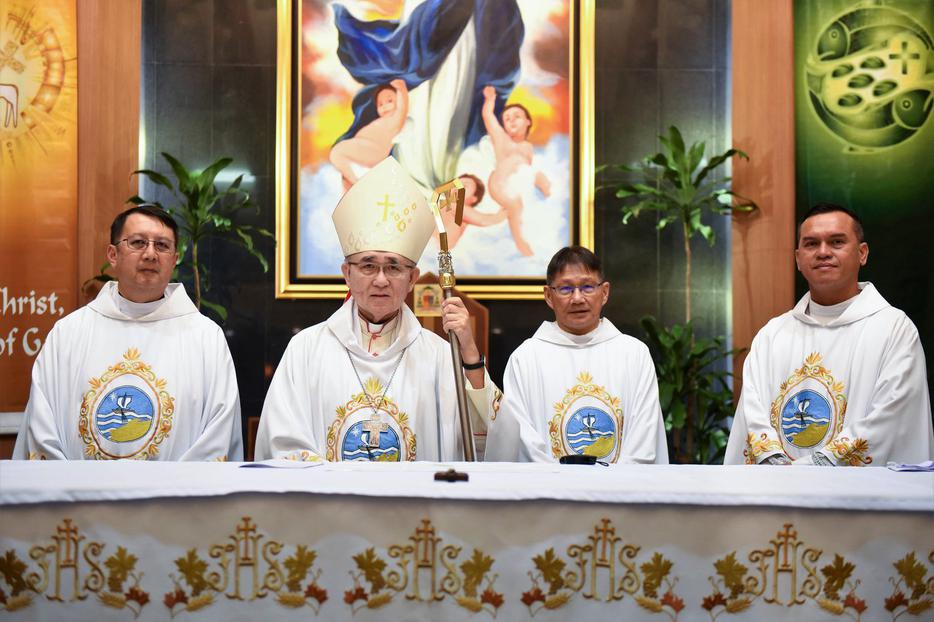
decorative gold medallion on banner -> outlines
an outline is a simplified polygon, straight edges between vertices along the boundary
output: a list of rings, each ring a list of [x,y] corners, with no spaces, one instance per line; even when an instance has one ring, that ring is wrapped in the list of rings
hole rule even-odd
[[[443,543],[443,538],[438,535],[430,520],[424,518],[409,538],[409,543],[390,546],[387,551],[388,557],[396,560],[395,565],[399,570],[387,570],[388,563],[371,547],[353,557],[357,570],[351,573],[353,580],[353,588],[344,592],[344,600],[354,614],[361,610],[379,608],[393,601],[396,596],[404,593],[405,600],[426,603],[441,601],[450,595],[459,606],[473,613],[485,612],[495,617],[504,600],[503,595],[495,591],[496,574],[491,571],[496,560],[475,548],[470,556],[460,557],[462,547]]]
[[[884,608],[890,613],[893,621],[905,615],[916,617],[925,614],[929,616],[934,607],[934,574],[928,578],[928,569],[922,560],[917,559],[916,552],[911,552],[893,564],[898,575],[888,579],[893,586],[892,594],[884,600]],[[934,549],[928,555],[928,563],[934,565]]]
[[[352,396],[351,400],[336,409],[336,417],[328,429],[326,441],[326,460],[331,461],[341,461],[364,460],[384,462],[412,461],[416,460],[416,438],[408,423],[408,416],[387,396],[383,396],[384,390],[378,378],[369,378],[364,384],[364,390]]]
[[[37,562],[40,572],[32,571],[13,548],[0,557],[0,574],[6,582],[11,594],[0,589],[0,606],[10,612],[29,607],[36,595],[45,595],[48,600],[66,603],[73,603],[86,600],[90,594],[95,594],[99,603],[106,607],[129,610],[137,618],[151,597],[140,585],[143,575],[136,567],[138,558],[122,546],[117,546],[113,555],[104,558],[105,543],[89,540],[69,518],[65,518],[56,528],[50,543],[36,545],[30,548],[28,558]]]
[[[259,532],[255,523],[247,516],[242,519],[225,543],[211,545],[208,552],[210,558],[217,561],[214,569],[199,553],[197,548],[189,549],[185,555],[175,560],[175,567],[178,573],[169,574],[176,588],[164,595],[163,604],[168,608],[172,618],[184,611],[194,612],[213,605],[218,596],[240,601],[253,601],[276,593],[276,603],[292,609],[308,606],[317,614],[328,597],[327,591],[318,584],[322,570],[313,568],[318,552],[304,545],[298,545],[290,556],[279,559],[285,544],[269,538]],[[245,575],[249,581],[242,581]]]
[[[90,388],[84,396],[78,421],[78,433],[85,444],[85,456],[94,459],[150,459],[158,454],[160,445],[171,433],[174,411],[174,398],[168,393],[166,380],[157,377],[150,365],[140,360],[140,352],[135,348],[131,348],[123,355],[124,360],[112,366],[100,377],[88,380]]]
[[[590,373],[584,371],[577,376],[578,384],[568,389],[562,400],[554,405],[554,415],[549,424],[549,433],[553,454],[557,458],[564,455],[573,454],[591,455],[610,462],[615,462],[619,455],[624,418],[620,398],[610,395],[603,386],[595,384]]]
[[[674,588],[678,579],[671,574],[673,563],[658,552],[638,566],[637,558],[641,547],[624,543],[623,538],[617,534],[611,520],[604,517],[594,528],[592,535],[586,536],[586,543],[570,545],[567,549],[568,562],[551,548],[532,558],[535,570],[529,573],[532,583],[531,588],[522,594],[521,601],[533,616],[543,610],[562,609],[576,594],[588,599],[607,602],[621,601],[628,593],[641,609],[656,614],[663,614],[675,622],[685,606],[683,599],[675,595]]]
[[[752,570],[737,560],[735,551],[713,563],[716,575],[710,578],[715,590],[703,599],[702,604],[713,622],[722,614],[736,614],[750,609],[760,597],[766,605],[797,607],[812,602],[825,611],[837,616],[844,614],[858,622],[868,605],[856,593],[862,581],[852,575],[857,567],[838,554],[834,554],[833,561],[818,569],[823,554],[822,550],[808,547],[800,540],[793,524],[787,522],[765,549],[751,551],[747,559],[753,566]],[[759,610],[757,618],[766,620],[767,616]],[[809,619],[805,614],[799,614],[800,619]]]
[[[847,401],[844,384],[835,380],[830,371],[823,366],[821,354],[815,352],[807,356],[802,367],[798,368],[779,388],[779,396],[771,403],[770,414],[771,424],[778,434],[784,453],[794,459],[806,456],[826,446],[830,448],[837,459],[851,465],[868,464],[873,460],[868,455],[868,442],[862,439],[851,440],[840,435],[844,425]],[[751,445],[750,449],[754,454],[756,447]]]
[[[0,165],[14,167],[29,163],[28,151],[48,156],[49,143],[56,145],[61,141],[61,137],[75,128],[74,108],[76,97],[76,65],[73,58],[68,58],[62,46],[62,36],[70,42],[74,37],[74,23],[69,23],[70,11],[51,2],[37,14],[36,6],[9,6],[0,19],[0,70],[4,70],[0,80],[0,131],[3,147]]]

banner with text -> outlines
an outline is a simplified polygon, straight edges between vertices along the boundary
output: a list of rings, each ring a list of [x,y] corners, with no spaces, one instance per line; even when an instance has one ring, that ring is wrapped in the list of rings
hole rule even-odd
[[[22,412],[28,397],[31,367],[52,324],[76,306],[77,132],[76,0],[0,0],[0,413]],[[11,423],[9,416],[0,419],[0,431],[7,431]]]

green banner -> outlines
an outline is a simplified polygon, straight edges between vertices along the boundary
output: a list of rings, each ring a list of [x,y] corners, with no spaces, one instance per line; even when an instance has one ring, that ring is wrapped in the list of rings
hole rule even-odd
[[[859,278],[873,281],[886,299],[906,312],[919,328],[928,361],[929,385],[934,367],[934,119],[934,3],[930,0],[795,0],[794,29],[796,144],[796,206],[799,218],[812,204],[823,201],[844,204],[858,213],[864,222],[871,255]],[[805,292],[807,284],[799,277],[798,294]]]

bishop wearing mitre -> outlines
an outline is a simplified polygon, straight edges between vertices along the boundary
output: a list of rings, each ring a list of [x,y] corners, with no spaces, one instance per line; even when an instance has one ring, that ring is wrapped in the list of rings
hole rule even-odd
[[[431,210],[420,188],[391,156],[368,171],[343,195],[332,216],[345,259],[341,268],[350,296],[328,320],[303,330],[292,338],[275,372],[263,408],[255,448],[255,459],[407,461],[463,459],[453,365],[449,343],[422,327],[404,301],[420,275],[416,265],[436,226]],[[455,297],[442,302],[443,330],[453,331],[459,341],[469,409],[473,430],[483,432],[492,416],[498,392],[487,373],[471,329],[469,314],[462,300]]]

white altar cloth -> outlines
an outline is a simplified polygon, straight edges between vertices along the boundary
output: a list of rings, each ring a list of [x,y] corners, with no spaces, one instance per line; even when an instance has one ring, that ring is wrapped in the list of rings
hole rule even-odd
[[[508,501],[544,500],[603,503],[739,506],[772,506],[866,510],[934,511],[934,473],[897,473],[884,468],[836,469],[813,467],[751,469],[746,466],[663,465],[634,465],[586,466],[498,463],[400,463],[387,467],[379,463],[327,463],[307,469],[241,468],[239,463],[165,463],[124,461],[115,469],[110,462],[84,461],[68,463],[67,468],[56,462],[0,461],[0,505],[85,501],[112,501],[169,497],[205,497],[247,492],[324,494],[347,494],[376,497]],[[451,468],[470,473],[470,482],[453,484],[433,481],[433,473]]]
[[[934,473],[899,473],[880,468],[856,469],[618,465],[609,467],[517,464],[325,464],[306,469],[239,468],[237,464],[48,462],[0,462],[0,619],[16,621],[281,620],[431,620],[630,620],[746,622],[765,620],[926,620],[934,609]],[[434,482],[433,473],[452,466],[471,475],[468,483]]]

